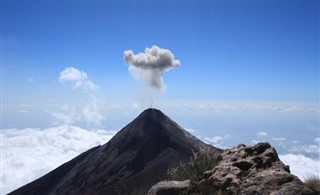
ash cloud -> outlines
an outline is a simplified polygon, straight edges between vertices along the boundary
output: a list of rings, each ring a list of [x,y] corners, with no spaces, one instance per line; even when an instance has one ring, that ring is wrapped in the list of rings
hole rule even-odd
[[[170,70],[179,66],[181,61],[175,59],[174,55],[172,54],[170,50],[161,48],[157,46],[153,46],[150,48],[146,48],[143,53],[134,54],[132,50],[124,51],[124,57],[125,61],[129,66],[129,70],[134,79],[141,81],[156,90],[162,92],[165,88],[164,81],[163,83],[162,73]]]

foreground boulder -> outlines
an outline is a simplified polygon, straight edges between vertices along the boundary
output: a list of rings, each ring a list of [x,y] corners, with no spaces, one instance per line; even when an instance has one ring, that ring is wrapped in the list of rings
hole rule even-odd
[[[222,154],[222,159],[214,169],[210,171],[211,177],[200,182],[200,185],[206,186],[228,192],[228,194],[260,194],[285,195],[314,194],[311,190],[304,186],[300,179],[290,173],[289,166],[284,165],[279,158],[277,153],[273,147],[268,143],[259,143],[253,146],[238,145],[237,147],[225,150]]]

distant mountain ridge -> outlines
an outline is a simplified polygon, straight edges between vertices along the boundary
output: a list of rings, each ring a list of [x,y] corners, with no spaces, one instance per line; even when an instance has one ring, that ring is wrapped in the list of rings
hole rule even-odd
[[[145,194],[152,185],[164,178],[166,171],[168,167],[190,158],[194,152],[198,152],[202,148],[211,148],[220,152],[222,151],[204,143],[189,133],[168,117],[159,110],[150,108],[144,111],[135,119],[115,135],[110,141],[103,145],[95,147],[83,153],[40,178],[10,193],[12,195],[70,194],[86,194],[90,195],[109,194]]]

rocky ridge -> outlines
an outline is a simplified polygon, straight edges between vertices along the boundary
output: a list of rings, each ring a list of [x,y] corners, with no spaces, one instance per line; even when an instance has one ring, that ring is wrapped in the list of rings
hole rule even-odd
[[[207,194],[208,192],[221,192],[222,194],[253,195],[312,195],[313,193],[310,189],[306,187],[298,177],[290,173],[289,166],[283,164],[279,158],[275,149],[267,142],[259,143],[253,146],[247,146],[243,144],[233,148],[224,150],[221,156],[221,161],[211,170],[206,171],[203,175],[203,179],[200,181],[191,183],[186,191],[186,194]],[[179,194],[176,190],[173,194]],[[159,194],[161,193],[153,193],[153,195]],[[155,187],[151,190],[156,191]]]

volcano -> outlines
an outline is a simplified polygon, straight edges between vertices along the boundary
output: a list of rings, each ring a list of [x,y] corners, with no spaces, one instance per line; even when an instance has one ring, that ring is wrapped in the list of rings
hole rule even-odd
[[[204,143],[189,133],[168,117],[159,110],[150,108],[144,111],[135,119],[115,135],[110,141],[103,145],[92,148],[60,166],[42,177],[8,194],[11,195],[32,195],[55,194],[84,194],[88,195],[117,194],[145,194],[152,185],[165,178],[165,174],[169,166],[177,165],[179,162],[187,160],[202,148],[210,148],[219,152],[220,150]]]

